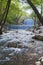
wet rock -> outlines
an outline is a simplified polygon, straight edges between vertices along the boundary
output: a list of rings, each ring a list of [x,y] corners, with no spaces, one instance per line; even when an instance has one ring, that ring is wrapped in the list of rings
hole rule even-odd
[[[23,48],[23,45],[22,44],[18,44],[18,48]]]
[[[34,40],[29,41],[32,43],[34,43]]]
[[[38,40],[43,41],[43,36],[41,35],[36,35],[31,38]]]
[[[17,43],[12,42],[14,43],[9,43],[8,42],[7,47],[12,47],[16,48],[17,47]]]
[[[12,47],[17,48],[18,46],[18,44],[22,43],[18,41],[19,42],[8,42],[3,46],[7,47],[5,46],[9,47]]]
[[[28,46],[22,44],[18,44],[18,48],[28,48]]]
[[[37,28],[35,29],[38,30],[41,28],[39,27]]]
[[[39,31],[39,34],[43,32],[41,31]]]
[[[18,41],[17,43],[20,44],[22,42]]]
[[[16,30],[16,33],[18,33],[18,30]]]

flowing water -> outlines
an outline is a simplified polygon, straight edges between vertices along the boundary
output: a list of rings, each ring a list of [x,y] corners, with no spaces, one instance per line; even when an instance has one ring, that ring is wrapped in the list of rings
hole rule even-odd
[[[43,56],[43,42],[42,41],[38,41],[31,38],[36,34],[30,31],[22,30],[21,29],[13,29],[13,30],[8,31],[7,32],[2,34],[2,35],[0,35],[0,65],[19,65],[18,62],[20,62],[20,58],[19,57],[23,56],[24,57],[25,56],[25,53],[26,55],[31,55],[36,57],[36,56],[41,56],[42,55]],[[28,65],[28,64],[24,64],[24,65]],[[31,57],[27,58],[30,59]],[[9,64],[9,61],[11,64]],[[20,65],[23,65],[22,63]],[[19,59],[19,60],[16,60]],[[26,53],[27,53],[27,54]],[[33,55],[32,54],[33,54]],[[21,56],[20,56],[21,55]],[[33,57],[32,57],[33,58]],[[23,59],[22,59],[23,60]],[[26,61],[27,62],[27,61]]]

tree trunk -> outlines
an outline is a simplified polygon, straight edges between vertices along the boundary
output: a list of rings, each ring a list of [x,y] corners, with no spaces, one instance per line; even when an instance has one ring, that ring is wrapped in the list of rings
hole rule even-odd
[[[27,1],[34,11],[38,18],[41,24],[43,25],[43,18],[40,13],[39,13],[37,9],[31,1],[32,0],[27,0]]]
[[[0,36],[2,34],[2,30],[0,25]]]
[[[2,29],[6,21],[6,20],[8,13],[11,1],[12,0],[8,0],[5,10],[5,12],[3,14],[2,18],[0,22],[0,35],[2,33]]]

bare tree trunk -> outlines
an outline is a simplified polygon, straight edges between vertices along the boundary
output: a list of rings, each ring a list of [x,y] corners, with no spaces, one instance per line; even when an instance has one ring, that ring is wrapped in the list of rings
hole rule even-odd
[[[39,13],[37,9],[31,1],[32,0],[27,0],[27,1],[34,11],[38,18],[41,24],[43,25],[43,18],[40,13]]]

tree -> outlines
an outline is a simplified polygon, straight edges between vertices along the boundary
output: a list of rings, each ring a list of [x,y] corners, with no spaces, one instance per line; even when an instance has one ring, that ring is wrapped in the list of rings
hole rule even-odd
[[[8,0],[7,3],[5,10],[0,21],[0,34],[2,34],[2,29],[6,21],[6,20],[8,13],[11,1],[12,0]]]
[[[31,1],[32,0],[27,0],[27,1],[34,11],[38,18],[41,24],[43,25],[43,18],[35,6]]]
[[[20,1],[23,3],[24,2],[29,4],[37,16],[39,20],[39,21],[43,26],[43,15],[42,17],[41,12],[40,14],[35,5],[35,4],[40,5],[40,1],[42,0],[26,0],[28,1],[24,0]],[[43,3],[43,0],[42,1],[41,3]]]
[[[27,14],[23,9],[25,8],[22,8],[21,3],[17,0],[11,0],[11,6],[10,4],[9,14],[8,14],[6,22],[9,24],[16,24],[14,25],[18,24],[19,19],[21,21],[20,19],[22,18],[23,20],[23,16],[26,17],[27,15]]]
[[[23,11],[22,7],[21,9],[21,5],[19,1],[19,0],[0,0],[1,4],[0,9],[1,13],[0,14],[1,14],[0,21],[0,34],[2,34],[2,30],[6,22],[12,24],[18,24],[19,19],[23,17],[22,16],[26,17],[27,15],[27,13]],[[8,13],[9,10],[9,15]],[[10,10],[9,8],[10,6]],[[11,4],[10,5],[10,3],[11,3]],[[3,6],[3,4],[4,4],[4,5]],[[1,7],[2,7],[2,8],[1,9]],[[7,17],[7,15],[8,15],[8,16]]]

